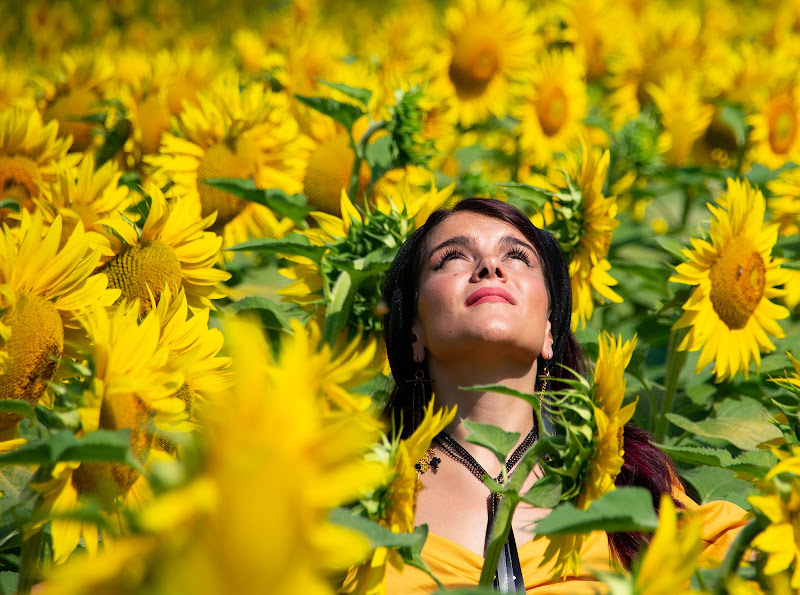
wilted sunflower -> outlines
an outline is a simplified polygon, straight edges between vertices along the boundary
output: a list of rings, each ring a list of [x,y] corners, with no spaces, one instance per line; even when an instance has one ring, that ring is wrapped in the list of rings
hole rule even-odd
[[[72,137],[71,151],[78,152],[87,151],[101,141],[101,136],[94,133],[101,128],[97,124],[83,119],[104,113],[104,108],[101,104],[114,76],[114,68],[110,58],[106,53],[82,51],[63,54],[60,61],[60,69],[50,78],[39,78],[37,81],[42,90],[43,102],[43,117],[46,122],[55,121],[58,125],[58,135],[62,138]]]
[[[125,221],[120,223],[105,221],[113,230],[115,235],[107,235],[114,257],[106,262],[101,270],[107,274],[110,286],[121,289],[124,300],[140,300],[143,313],[152,309],[151,295],[157,300],[166,285],[170,288],[172,295],[177,295],[181,288],[185,289],[190,305],[194,307],[211,307],[211,299],[220,297],[219,284],[227,280],[231,274],[213,267],[219,255],[222,238],[207,229],[213,222],[213,214],[201,219],[194,209],[179,197],[172,198],[170,204],[159,187],[151,185],[146,189],[151,201],[149,213],[140,234],[134,226]]]
[[[101,274],[92,274],[99,264],[100,253],[90,248],[90,241],[80,221],[75,227],[71,236],[61,248],[62,218],[57,216],[48,230],[44,229],[41,214],[30,215],[23,210],[20,228],[10,229],[4,226],[0,234],[0,322],[5,329],[0,342],[0,351],[4,351],[5,371],[0,377],[0,396],[9,399],[23,399],[34,405],[44,393],[47,382],[54,378],[64,347],[64,322],[69,322],[77,311],[97,303],[108,306],[116,299],[119,291],[107,290],[107,277]],[[0,417],[0,428],[15,433],[19,416],[4,412]]]
[[[268,90],[263,83],[254,82],[240,89],[237,73],[229,72],[222,75],[208,91],[198,94],[198,106],[184,103],[184,111],[178,116],[176,132],[164,133],[159,153],[145,160],[154,167],[153,180],[160,185],[173,181],[176,194],[183,196],[196,212],[203,217],[218,213],[212,229],[224,236],[224,246],[230,246],[254,237],[279,237],[286,233],[292,222],[280,220],[266,207],[240,199],[203,183],[204,179],[227,178],[253,179],[258,188],[278,188],[292,194],[301,191],[302,170],[309,143],[299,132],[296,122],[289,112],[289,102],[285,95]]]
[[[563,152],[578,144],[583,119],[588,115],[588,100],[584,67],[579,58],[570,50],[554,50],[541,55],[537,63],[530,71],[527,90],[514,114],[520,121],[520,146],[535,165],[544,166],[552,160],[553,154]]]
[[[139,463],[144,464],[150,455],[156,429],[185,432],[190,429],[182,400],[173,395],[184,379],[178,361],[170,358],[170,350],[159,342],[160,329],[159,312],[153,311],[139,323],[139,303],[121,304],[110,317],[104,307],[89,309],[80,316],[94,345],[89,354],[94,365],[89,407],[98,411],[97,425],[84,423],[83,432],[88,433],[100,429],[113,431],[126,428],[130,430],[132,452]],[[129,502],[142,502],[148,484],[136,469],[117,463],[61,463],[55,468],[51,479],[33,487],[43,495],[39,510],[54,515],[64,515],[74,511],[89,498],[97,499],[112,520],[118,513],[119,498]],[[83,536],[88,552],[97,552],[98,529],[94,522],[55,517],[51,522],[55,563],[65,563]]]
[[[58,139],[58,125],[54,122],[43,125],[41,117],[37,111],[17,108],[8,108],[0,112],[0,200],[15,200],[21,209],[34,210],[33,200],[40,196],[39,184],[56,181],[56,164],[65,167],[77,164],[81,155],[66,155],[70,145],[69,139]],[[15,219],[15,214],[8,209],[0,208],[0,221],[10,221],[9,214]]]
[[[672,329],[689,329],[678,349],[693,351],[702,350],[697,366],[698,372],[713,361],[717,381],[729,378],[741,371],[748,376],[750,362],[755,361],[760,370],[760,350],[771,351],[776,348],[766,334],[783,337],[784,333],[777,321],[789,316],[788,310],[769,300],[783,294],[777,286],[784,283],[784,272],[780,267],[780,260],[772,258],[771,252],[778,235],[778,224],[764,224],[765,202],[763,195],[746,181],[728,179],[726,194],[717,199],[717,205],[707,205],[711,213],[710,241],[692,237],[692,249],[682,250],[689,261],[678,265],[670,281],[697,286],[688,301],[683,306],[684,312]]]
[[[502,117],[506,115],[514,97],[519,93],[515,87],[525,76],[532,63],[538,45],[535,35],[535,25],[525,4],[516,0],[462,0],[458,5],[447,8],[444,16],[447,38],[443,48],[431,59],[430,74],[452,100],[462,125],[468,127],[491,116]]]

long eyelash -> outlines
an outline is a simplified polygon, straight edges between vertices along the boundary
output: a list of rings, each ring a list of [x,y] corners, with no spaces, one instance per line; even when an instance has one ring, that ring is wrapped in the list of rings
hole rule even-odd
[[[508,253],[509,256],[514,256],[520,258],[526,265],[530,266],[530,258],[527,252],[523,249],[519,247],[513,247]]]
[[[453,257],[461,254],[460,250],[454,247],[451,247],[446,249],[444,253],[439,257],[437,265],[434,268],[434,270],[438,270],[443,266],[446,261]]]

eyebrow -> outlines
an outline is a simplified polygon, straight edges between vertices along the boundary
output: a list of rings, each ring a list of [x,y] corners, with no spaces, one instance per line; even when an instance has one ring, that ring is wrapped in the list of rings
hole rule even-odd
[[[474,245],[475,241],[473,238],[465,236],[455,236],[440,243],[431,250],[428,259],[432,258],[434,254],[440,250],[449,246],[459,246],[468,247]],[[501,244],[516,245],[522,246],[529,250],[534,254],[538,254],[537,250],[530,244],[514,236],[504,236],[500,241]]]

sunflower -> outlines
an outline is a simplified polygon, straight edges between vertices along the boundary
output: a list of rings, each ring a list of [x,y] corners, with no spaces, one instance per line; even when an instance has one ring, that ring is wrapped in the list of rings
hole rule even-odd
[[[430,447],[433,438],[453,420],[457,409],[439,409],[434,413],[434,399],[431,399],[420,425],[408,439],[394,439],[389,446],[389,463],[393,474],[389,483],[378,490],[381,505],[379,505],[380,514],[377,520],[380,524],[396,533],[411,533],[414,529],[414,518],[417,492],[421,489],[418,471],[414,465],[423,458]],[[397,570],[402,570],[403,562],[398,550],[378,547],[371,556],[355,569],[352,569],[342,589],[346,593],[361,593],[372,594],[385,593],[385,575],[387,564],[392,564]]]
[[[792,444],[790,452],[773,449],[780,461],[766,475],[762,484],[768,493],[764,495],[753,495],[746,498],[759,514],[769,520],[769,525],[752,542],[752,547],[767,555],[764,574],[771,576],[783,571],[789,571],[794,564],[791,580],[791,588],[796,589],[800,588],[800,518],[800,448]],[[781,487],[777,488],[778,480]],[[781,474],[780,480],[776,479]]]
[[[697,564],[704,546],[701,536],[702,516],[695,514],[679,523],[674,504],[670,496],[662,493],[659,509],[659,524],[647,549],[636,567],[634,582],[635,593],[642,595],[670,595],[684,591],[697,568]]]
[[[183,401],[174,395],[183,380],[179,360],[170,358],[170,350],[159,342],[160,330],[159,312],[153,311],[139,323],[139,303],[124,303],[109,316],[104,307],[88,309],[81,317],[94,346],[89,353],[94,366],[89,406],[97,411],[96,426],[84,422],[83,433],[89,433],[98,429],[109,430],[130,429],[132,454],[142,464],[149,460],[155,429],[186,432],[192,428],[187,422]],[[121,498],[126,502],[141,502],[147,489],[147,480],[131,467],[115,463],[60,463],[54,470],[52,478],[33,487],[42,494],[41,511],[53,515],[64,515],[72,512],[91,498],[99,500],[108,516],[114,518]],[[55,563],[65,563],[82,537],[90,554],[97,552],[98,527],[90,521],[54,518],[51,522]]]
[[[591,394],[594,413],[595,430],[592,441],[593,445],[588,464],[588,472],[581,482],[581,489],[574,502],[577,509],[586,510],[590,504],[615,488],[615,481],[624,463],[623,437],[624,427],[635,411],[637,399],[623,407],[622,403],[627,385],[624,372],[631,359],[637,341],[636,337],[626,343],[603,332],[598,338],[599,352],[594,372],[594,380]],[[580,552],[587,536],[583,534],[570,534],[562,536],[551,537],[545,552],[545,560],[555,559],[554,572],[556,576],[578,575],[580,563]]]
[[[631,15],[626,21],[635,21],[631,36],[620,36],[620,47],[609,64],[609,86],[611,90],[608,100],[612,113],[612,124],[620,127],[625,121],[637,118],[642,107],[651,103],[652,99],[647,88],[648,84],[662,85],[667,75],[680,74],[689,80],[696,64],[700,63],[701,50],[700,39],[701,21],[698,13],[687,7],[677,6],[663,2],[653,2],[645,5],[639,14]]]
[[[4,226],[0,235],[0,323],[4,327],[0,352],[4,352],[5,370],[0,377],[0,395],[9,399],[23,399],[34,405],[44,393],[47,382],[53,379],[64,350],[65,323],[69,324],[77,310],[96,304],[109,305],[118,295],[117,291],[107,289],[106,275],[92,275],[100,260],[99,251],[90,249],[90,241],[80,221],[61,249],[62,219],[57,217],[46,232],[40,213],[30,215],[24,210],[19,228],[13,229]],[[4,412],[0,417],[0,428],[13,434],[21,417]]]
[[[606,149],[600,157],[582,138],[582,160],[580,174],[576,176],[581,191],[582,199],[580,207],[581,217],[580,239],[570,255],[569,267],[572,291],[574,297],[572,320],[573,331],[580,325],[582,329],[593,314],[595,299],[594,293],[617,304],[623,299],[610,288],[618,283],[608,272],[611,268],[607,258],[613,231],[618,226],[616,198],[603,196],[602,190],[609,164],[610,154]]]
[[[702,101],[700,94],[699,84],[693,84],[677,75],[667,75],[661,85],[650,84],[645,87],[659,109],[664,130],[659,137],[660,153],[666,153],[666,161],[673,166],[684,166],[688,164],[695,141],[705,134],[712,120],[715,107]]]
[[[779,235],[785,237],[800,233],[800,182],[800,169],[796,168],[782,171],[777,178],[767,183],[767,187],[774,196],[767,200],[767,206],[770,212],[770,220],[779,224]],[[795,308],[800,301],[800,271],[786,269],[786,275],[784,303],[791,309]]]
[[[22,209],[30,210],[34,208],[33,200],[40,196],[40,184],[57,180],[56,165],[67,166],[78,164],[81,155],[66,155],[70,145],[69,139],[58,139],[58,125],[54,122],[43,125],[41,117],[37,111],[9,108],[0,112],[0,200],[16,200]],[[8,219],[13,212],[7,209],[0,209],[0,222]]]
[[[107,54],[84,51],[63,54],[60,61],[60,70],[50,79],[38,79],[43,97],[43,117],[46,122],[57,121],[59,138],[72,138],[71,151],[82,152],[92,148],[101,141],[101,136],[95,133],[101,127],[82,119],[104,113],[101,103],[109,89],[114,73],[113,63]]]
[[[572,42],[578,54],[582,56],[585,63],[586,78],[591,81],[597,81],[608,72],[608,62],[613,59],[616,48],[620,42],[617,32],[621,30],[630,30],[630,20],[632,15],[612,0],[577,0],[563,7],[562,19],[565,29],[562,34],[565,41]]]
[[[183,382],[173,396],[178,397],[185,405],[185,411],[190,422],[195,421],[195,412],[197,404],[203,402],[208,392],[218,392],[228,387],[230,382],[230,373],[225,370],[230,367],[231,358],[218,356],[223,344],[223,336],[219,329],[209,328],[208,323],[210,310],[206,308],[198,309],[190,316],[184,289],[173,299],[167,287],[155,307],[161,327],[159,344],[169,348],[170,358],[179,358],[183,375]],[[159,439],[161,444],[168,452],[174,449],[167,435]]]
[[[360,385],[375,376],[378,370],[372,366],[376,350],[376,338],[363,340],[360,333],[350,342],[340,342],[332,348],[329,344],[321,342],[321,334],[319,326],[313,321],[305,327],[296,320],[290,320],[292,338],[283,340],[280,356],[274,365],[283,372],[295,374],[295,382],[298,388],[312,392],[319,395],[319,405],[325,411],[367,411],[371,405],[371,397],[364,395],[352,393],[347,390]]]
[[[789,315],[788,309],[769,301],[783,294],[777,286],[784,283],[784,272],[780,267],[780,260],[771,257],[771,252],[778,235],[778,224],[764,224],[765,202],[763,195],[746,182],[728,179],[727,193],[719,198],[716,206],[709,205],[712,216],[709,241],[696,238],[691,239],[693,248],[682,251],[689,261],[678,265],[670,281],[697,286],[689,299],[683,306],[684,312],[672,329],[689,329],[678,349],[693,351],[702,350],[697,366],[697,372],[713,361],[717,382],[730,377],[742,370],[747,378],[750,363],[754,360],[760,370],[760,350],[771,351],[776,348],[766,334],[783,337],[784,333],[777,321]]]
[[[257,237],[281,237],[292,225],[288,219],[280,220],[266,207],[237,198],[223,191],[204,184],[200,180],[218,178],[251,178],[259,188],[278,188],[291,194],[301,191],[303,161],[308,149],[308,141],[299,131],[296,123],[289,113],[289,104],[285,95],[271,92],[261,83],[252,83],[240,90],[237,73],[228,72],[221,76],[208,92],[198,94],[199,105],[184,104],[184,111],[178,116],[176,133],[164,133],[159,153],[144,160],[154,167],[153,180],[160,185],[173,181],[176,194],[183,196],[196,212],[204,217],[216,212],[216,220],[212,229],[222,234],[226,247]]]
[[[578,143],[583,119],[588,115],[588,101],[584,67],[576,54],[567,50],[553,50],[542,55],[530,74],[528,90],[514,114],[520,121],[520,148],[529,154],[528,158],[537,166],[544,166],[551,160],[554,153],[564,152]]]
[[[437,17],[431,4],[423,0],[413,0],[397,8],[382,20],[377,28],[365,31],[363,42],[363,54],[374,59],[378,76],[384,89],[383,94],[388,97],[397,89],[407,85],[408,81],[417,77],[422,72],[433,56],[435,40],[437,36],[436,25]],[[408,14],[413,14],[415,19],[409,19]]]
[[[790,162],[797,162],[800,158],[800,88],[793,82],[789,88],[778,87],[771,90],[767,98],[757,105],[757,112],[747,117],[745,122],[752,128],[748,139],[749,143],[748,158],[752,163],[761,163],[771,169],[778,169]]]
[[[461,124],[467,128],[492,116],[503,117],[508,113],[509,106],[518,93],[515,87],[527,72],[538,47],[534,36],[535,26],[525,4],[516,0],[461,0],[457,6],[449,7],[443,16],[448,38],[443,47],[431,60],[430,71],[436,82],[452,98]]]
[[[151,201],[149,212],[140,234],[130,223],[106,220],[106,224],[113,229],[114,235],[107,234],[110,248],[116,256],[106,262],[101,270],[107,274],[110,286],[120,289],[125,300],[140,300],[143,313],[148,312],[153,306],[152,298],[158,300],[165,287],[169,287],[173,296],[183,288],[192,307],[211,307],[211,299],[222,297],[220,284],[230,278],[230,273],[214,268],[223,239],[207,229],[214,220],[214,214],[201,219],[187,202],[174,196],[169,204],[164,194],[157,186],[151,185],[145,190]]]
[[[103,261],[113,258],[114,254],[103,237],[106,230],[103,224],[110,219],[115,219],[119,225],[123,223],[122,214],[133,202],[128,186],[118,184],[122,175],[113,161],[109,161],[96,170],[93,157],[86,157],[78,167],[58,168],[57,180],[49,184],[41,186],[41,197],[34,199],[35,205],[42,213],[45,220],[52,221],[55,217],[60,215],[64,221],[62,243],[70,236],[76,224],[80,221],[92,240],[92,246],[101,249]]]
[[[29,74],[27,70],[20,69],[11,64],[8,64],[5,56],[0,53],[0,112],[10,107],[17,107],[24,111],[29,112],[34,111],[36,107],[34,96],[28,84],[29,78]]]
[[[379,436],[364,413],[351,411],[328,415],[320,406],[312,383],[297,384],[296,370],[288,370],[277,363],[256,326],[235,319],[229,323],[226,341],[234,361],[235,383],[226,390],[210,397],[202,412],[203,433],[202,470],[183,487],[160,494],[135,515],[143,534],[117,540],[90,563],[78,560],[57,571],[48,582],[55,592],[92,593],[103,587],[107,592],[196,593],[273,593],[296,592],[334,595],[330,574],[360,562],[370,551],[366,538],[329,521],[329,512],[387,481],[387,470],[384,464],[366,462],[364,457]],[[283,469],[292,477],[276,487],[275,480]],[[134,563],[142,570],[133,576],[124,570]],[[253,494],[259,494],[259,506],[253,506]]]

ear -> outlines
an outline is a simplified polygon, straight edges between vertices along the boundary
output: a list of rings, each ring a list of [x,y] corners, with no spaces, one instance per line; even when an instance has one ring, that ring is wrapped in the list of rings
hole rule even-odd
[[[416,363],[420,363],[424,361],[426,356],[425,347],[425,341],[423,328],[418,319],[416,319],[411,330],[411,339],[413,358]]]
[[[546,331],[544,340],[543,345],[541,351],[541,356],[545,359],[550,360],[553,356],[553,338],[551,330],[551,324],[548,319],[546,326]]]

